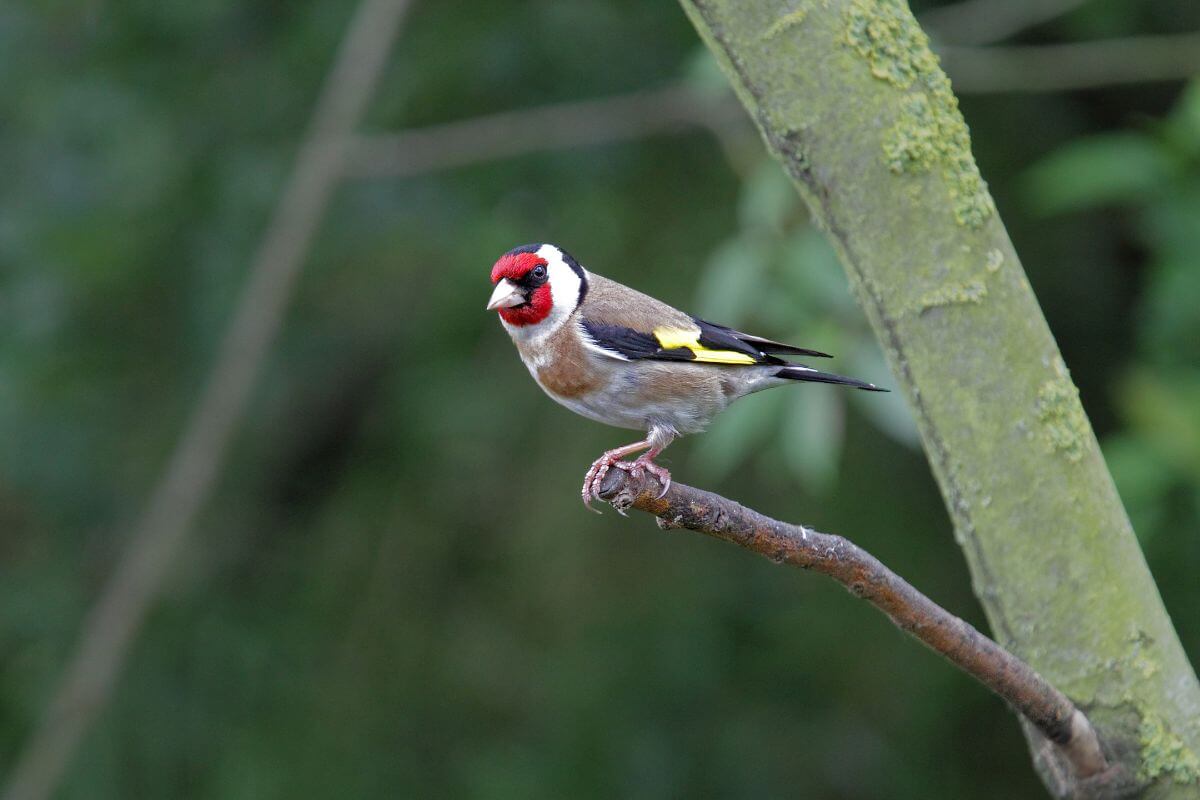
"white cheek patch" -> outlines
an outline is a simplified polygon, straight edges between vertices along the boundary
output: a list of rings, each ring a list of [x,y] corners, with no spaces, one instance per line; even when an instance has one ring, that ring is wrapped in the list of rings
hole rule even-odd
[[[553,327],[557,327],[568,316],[574,311],[579,301],[582,287],[582,279],[565,261],[560,250],[556,246],[547,244],[537,250],[537,255],[547,261],[548,281],[552,291],[553,305],[550,318],[560,317],[558,321]]]

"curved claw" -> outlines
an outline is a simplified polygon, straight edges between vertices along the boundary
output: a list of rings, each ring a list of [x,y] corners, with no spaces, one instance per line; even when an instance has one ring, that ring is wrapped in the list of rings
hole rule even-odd
[[[585,476],[581,492],[581,497],[585,507],[599,514],[591,505],[592,500],[599,500],[602,481],[612,467],[629,471],[635,476],[639,477],[648,469],[664,483],[663,495],[670,484],[670,475],[667,470],[653,463],[652,459],[661,452],[673,435],[665,435],[657,429],[652,429],[647,439],[607,451],[591,465]],[[632,463],[622,462],[621,458],[643,450],[650,449]]]
[[[653,462],[651,455],[647,454],[634,461],[630,470],[632,476],[639,478],[646,472],[653,474],[661,483],[662,489],[655,499],[662,499],[670,488],[672,480],[669,470]]]
[[[581,494],[584,505],[588,510],[598,514],[602,512],[591,505],[592,500],[601,500],[599,494],[604,478],[610,469],[614,467],[621,469],[631,469],[631,465],[618,460],[619,456],[607,453],[592,464],[585,476]]]
[[[598,499],[598,491],[595,487],[596,475],[599,469],[600,461],[596,461],[589,469],[585,475],[581,495],[584,506],[590,511],[594,513],[601,514],[602,512],[591,505],[592,499]]]
[[[667,469],[656,464],[649,462],[645,464],[645,469],[650,472],[658,479],[662,486],[662,488],[656,499],[660,499],[664,497],[670,488],[672,481],[671,474]]]

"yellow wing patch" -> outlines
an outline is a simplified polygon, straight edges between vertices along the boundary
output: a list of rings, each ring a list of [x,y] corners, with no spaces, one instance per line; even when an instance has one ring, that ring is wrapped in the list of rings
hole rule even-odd
[[[685,348],[691,351],[695,357],[694,361],[721,364],[740,364],[745,365],[757,363],[754,358],[746,354],[728,350],[710,349],[700,344],[699,339],[701,334],[700,330],[693,330],[665,327],[654,328],[653,333],[659,344],[664,349]]]

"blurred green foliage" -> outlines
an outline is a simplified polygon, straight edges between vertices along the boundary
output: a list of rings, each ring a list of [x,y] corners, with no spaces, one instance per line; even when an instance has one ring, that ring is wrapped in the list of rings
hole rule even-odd
[[[1151,557],[1170,609],[1195,654],[1200,596],[1195,590],[1195,570],[1200,549],[1195,525],[1200,517],[1200,82],[1190,83],[1162,119],[1142,120],[1126,129],[1080,137],[1052,152],[1028,170],[1023,180],[1029,207],[1047,216],[1121,213],[1125,245],[1138,251],[1140,276],[1128,320],[1135,358],[1112,366],[1111,395],[1120,424],[1103,440],[1105,455],[1140,538]]]
[[[539,394],[484,304],[490,260],[516,243],[556,240],[594,269],[702,314],[837,354],[839,370],[886,383],[886,370],[833,256],[757,139],[731,143],[692,134],[510,160],[400,181],[381,178],[345,183],[308,259],[302,286],[220,485],[99,726],[85,742],[62,797],[623,797],[1006,798],[1039,792],[1015,722],[1002,704],[837,589],[723,546],[579,508],[576,484],[591,458],[626,435],[573,416]],[[32,727],[200,388],[351,7],[331,0],[302,3],[120,3],[0,5],[0,453],[0,774]],[[1189,654],[1200,655],[1200,222],[1200,88],[1176,83],[1055,95],[963,98],[980,162],[1067,358]],[[902,398],[804,387],[748,397],[704,435],[672,447],[668,461],[681,479],[705,484],[772,514],[850,535],[947,607],[983,624]],[[365,128],[382,131],[692,79],[711,86],[713,70],[681,12],[669,2],[416,3]],[[1103,0],[1023,35],[1030,42],[1174,30],[1200,21],[1191,3]]]

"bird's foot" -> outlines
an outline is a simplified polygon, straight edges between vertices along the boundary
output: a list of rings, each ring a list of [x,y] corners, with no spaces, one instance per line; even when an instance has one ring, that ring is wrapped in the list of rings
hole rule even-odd
[[[585,507],[596,513],[602,513],[591,505],[592,500],[601,500],[599,494],[603,480],[611,468],[616,468],[631,472],[636,465],[619,460],[624,453],[619,451],[624,448],[612,451],[608,451],[593,463],[585,475],[581,495]]]
[[[650,455],[646,454],[635,460],[629,468],[630,474],[635,478],[641,478],[644,472],[649,472],[657,478],[663,487],[658,495],[657,499],[664,497],[671,486],[672,479],[669,470],[653,462]]]

